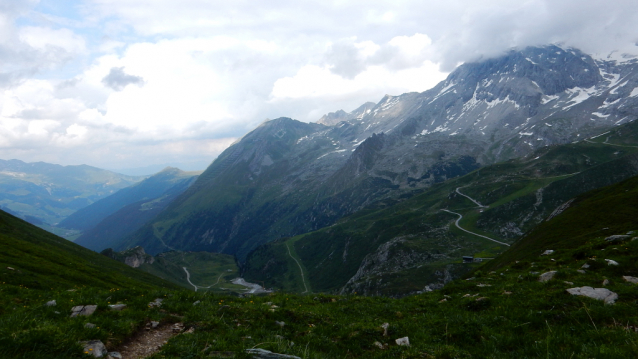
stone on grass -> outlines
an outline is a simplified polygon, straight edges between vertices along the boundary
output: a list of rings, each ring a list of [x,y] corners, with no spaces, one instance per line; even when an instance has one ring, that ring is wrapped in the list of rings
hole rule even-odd
[[[386,337],[388,336],[388,328],[390,328],[390,323],[383,323],[382,325],[381,323],[381,328],[383,328],[383,336]]]
[[[395,340],[396,344],[400,346],[410,346],[409,338],[407,337],[403,337]]]
[[[201,302],[198,300],[194,302],[193,305],[197,305]]]
[[[587,286],[578,287],[566,289],[567,292],[573,295],[577,295],[589,297],[598,300],[602,300],[606,304],[614,304],[618,297],[617,293],[615,293],[605,288],[594,288]]]
[[[555,252],[553,251],[555,250],[546,250],[540,255],[550,255]]]
[[[604,279],[602,283],[603,286],[605,286],[609,284],[609,280],[608,279]]]
[[[387,349],[387,344],[383,344],[377,341],[376,341],[372,344],[382,350]]]
[[[613,260],[609,259],[605,259],[605,261],[609,264],[607,265],[611,265],[618,266],[619,264],[619,263]]]
[[[52,306],[56,306],[57,304],[56,300],[53,300],[46,302],[45,306],[49,307]]]
[[[118,352],[109,352],[107,358],[108,359],[123,359],[122,355]]]
[[[606,236],[605,241],[612,242],[617,242],[629,239],[632,237],[629,235],[613,235],[608,237],[607,238]]]
[[[246,353],[251,355],[252,358],[261,359],[301,359],[300,357],[296,356],[276,353],[266,350],[259,348],[253,349],[246,349]]]
[[[154,301],[149,303],[148,306],[151,307],[161,307],[163,299],[159,298],[156,298]]]
[[[80,343],[83,347],[83,352],[98,358],[101,358],[108,354],[108,352],[104,344],[99,340],[90,340],[88,341],[81,341]]]
[[[81,306],[76,306],[72,308],[72,312],[71,317],[82,316],[89,316],[93,314],[97,308],[97,305],[79,305]]]
[[[539,282],[546,282],[552,279],[554,279],[553,278],[557,272],[558,271],[550,271],[544,273],[539,276]]]
[[[634,284],[638,284],[638,277],[626,276],[621,277],[626,281]]]
[[[86,323],[84,326],[85,328],[90,329],[96,328],[96,325],[92,323]]]
[[[581,269],[580,269],[578,270],[577,271],[577,272],[582,274],[586,274],[586,271]]]
[[[282,328],[285,326],[285,322],[281,321],[275,321],[275,325],[276,324]]]
[[[153,329],[155,329],[159,326],[159,322],[155,321],[151,321],[150,323],[150,327]]]
[[[583,269],[587,269],[591,266],[590,265],[586,263],[582,265],[581,268]]]
[[[115,304],[113,305],[109,305],[110,310],[113,311],[119,311],[123,310],[126,306],[126,304]]]

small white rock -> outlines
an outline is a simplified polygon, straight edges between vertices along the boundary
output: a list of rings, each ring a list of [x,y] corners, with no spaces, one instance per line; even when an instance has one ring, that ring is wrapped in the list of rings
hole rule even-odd
[[[400,346],[410,346],[409,338],[407,337],[402,337],[404,338],[399,338],[395,340],[396,344]]]

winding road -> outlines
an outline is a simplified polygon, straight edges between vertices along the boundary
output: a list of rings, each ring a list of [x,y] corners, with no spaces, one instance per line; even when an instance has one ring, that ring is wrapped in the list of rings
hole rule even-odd
[[[305,290],[302,294],[309,292],[306,284],[304,275],[303,270],[298,260],[291,255],[290,247],[289,246],[287,242],[286,245],[288,252],[289,256],[296,262],[300,270],[302,280]]]
[[[457,187],[456,189],[456,193],[467,198],[473,202],[479,207],[483,208],[487,208],[488,206],[483,205],[479,203],[479,202],[468,196],[464,194],[459,191],[461,187]]]
[[[199,286],[198,286],[194,284],[190,281],[190,274],[186,267],[183,267],[183,270],[186,272],[187,278],[188,283],[194,287],[196,292],[199,288],[206,289],[207,289],[215,285],[219,282],[219,279],[222,276],[219,277],[217,283],[214,284],[207,287]]]
[[[484,238],[502,245],[508,246],[509,248],[510,244],[505,243],[476,233],[472,232],[461,227],[460,228],[459,222],[463,217],[461,214],[447,210],[448,209],[443,209],[441,210],[456,215],[460,217],[455,221],[455,226],[461,230],[468,233]]]

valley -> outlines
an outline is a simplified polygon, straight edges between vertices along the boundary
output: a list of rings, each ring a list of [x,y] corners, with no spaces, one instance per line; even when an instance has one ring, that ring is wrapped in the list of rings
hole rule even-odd
[[[285,117],[267,120],[228,147],[202,172],[168,168],[147,177],[129,177],[85,166],[68,166],[2,161],[0,235],[0,358],[78,358],[96,356],[86,341],[103,345],[105,353],[128,352],[128,345],[145,336],[163,337],[148,358],[258,357],[254,350],[262,349],[297,358],[459,358],[486,357],[627,358],[638,354],[638,291],[638,58],[607,59],[570,48],[549,45],[512,50],[493,58],[462,64],[431,90],[384,97],[377,103],[368,102],[351,112],[335,111],[310,124]]]

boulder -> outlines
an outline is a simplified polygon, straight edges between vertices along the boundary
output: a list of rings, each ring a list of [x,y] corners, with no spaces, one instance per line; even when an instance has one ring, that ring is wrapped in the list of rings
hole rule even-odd
[[[634,284],[638,284],[638,277],[626,276],[621,277],[626,281]]]
[[[557,272],[558,271],[550,271],[544,273],[539,276],[539,282],[546,282],[552,279],[554,279],[553,278]]]
[[[99,340],[90,340],[88,341],[83,341],[79,342],[83,347],[83,352],[93,356],[99,358],[106,356],[108,352],[104,344]]]
[[[566,289],[567,292],[573,295],[577,295],[589,297],[598,300],[602,300],[606,304],[614,304],[618,297],[617,293],[615,293],[605,288],[594,288],[587,286],[582,287],[578,287]]]
[[[71,317],[82,316],[89,316],[93,314],[97,308],[97,305],[79,305],[81,306],[76,306],[72,308],[72,312]]]
[[[270,351],[259,348],[253,349],[246,349],[246,353],[252,356],[252,358],[261,359],[301,359],[300,357],[291,355],[282,354],[274,353]]]
[[[630,239],[633,236],[627,235],[613,235],[608,237],[607,238],[606,236],[605,241],[612,242],[618,242]]]

